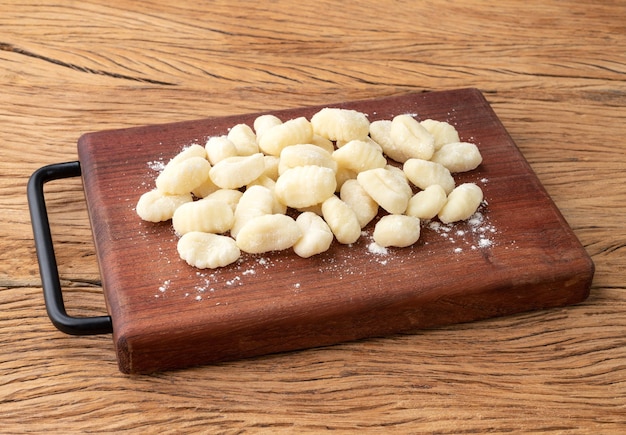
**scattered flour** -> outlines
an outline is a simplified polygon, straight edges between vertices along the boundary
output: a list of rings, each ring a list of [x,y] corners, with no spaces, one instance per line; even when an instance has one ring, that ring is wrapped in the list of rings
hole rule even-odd
[[[161,172],[165,167],[165,162],[161,159],[162,160],[157,160],[148,162],[147,164],[150,169],[157,172]]]
[[[164,293],[169,287],[171,283],[171,280],[167,279],[169,280],[165,280],[161,286],[159,287],[159,291],[162,293]]]
[[[454,253],[459,254],[463,252],[465,247],[469,247],[470,250],[487,249],[497,245],[495,238],[498,232],[496,228],[490,221],[487,216],[482,210],[488,205],[485,200],[478,211],[467,220],[467,222],[455,224],[444,224],[438,221],[430,221],[426,226],[429,230],[433,231],[450,243],[454,245],[452,249]],[[462,224],[463,228],[456,228]]]
[[[373,254],[380,255],[387,255],[389,250],[385,247],[379,245],[375,242],[371,242],[368,246],[368,251]]]

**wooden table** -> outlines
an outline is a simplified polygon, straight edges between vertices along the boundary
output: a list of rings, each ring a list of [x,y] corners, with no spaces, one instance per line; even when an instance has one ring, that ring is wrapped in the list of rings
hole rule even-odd
[[[38,432],[225,433],[249,432],[288,433],[333,429],[345,433],[367,430],[402,433],[483,433],[488,432],[617,433],[626,426],[626,279],[624,215],[626,171],[626,4],[621,1],[547,1],[317,2],[134,2],[93,0],[82,2],[3,2],[0,7],[0,180],[2,224],[0,228],[0,409],[2,433]],[[119,373],[110,335],[75,337],[58,332],[46,317],[25,192],[26,180],[39,166],[76,159],[77,137],[86,132],[403,94],[474,86],[482,91],[596,264],[596,272],[589,299],[579,305],[279,355],[144,376],[129,376]],[[68,310],[74,315],[100,315],[106,312],[80,178],[47,185],[49,213]]]

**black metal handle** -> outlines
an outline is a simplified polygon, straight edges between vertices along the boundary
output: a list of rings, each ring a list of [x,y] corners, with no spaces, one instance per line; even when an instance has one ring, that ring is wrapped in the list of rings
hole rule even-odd
[[[56,259],[52,239],[43,190],[44,183],[54,180],[81,176],[81,169],[79,161],[46,165],[33,173],[28,182],[27,193],[35,244],[47,313],[54,326],[63,332],[73,335],[88,335],[112,333],[112,321],[110,316],[82,317],[73,317],[67,314],[64,303]]]

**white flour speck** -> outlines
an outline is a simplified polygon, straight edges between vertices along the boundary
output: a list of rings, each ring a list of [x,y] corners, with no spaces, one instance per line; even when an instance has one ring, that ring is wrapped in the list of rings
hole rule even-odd
[[[231,286],[241,282],[241,277],[239,276],[235,276],[233,279],[226,281],[226,285]]]
[[[478,243],[479,247],[484,248],[492,246],[493,242],[490,240],[489,239],[481,238]]]
[[[373,254],[380,255],[387,255],[389,250],[385,247],[379,245],[375,242],[373,242],[368,245],[368,251]]]
[[[161,172],[165,167],[165,163],[161,160],[153,160],[155,161],[151,161],[147,162],[148,167],[152,170],[157,172]]]
[[[171,281],[169,280],[165,280],[161,286],[157,289],[162,293],[163,293],[167,290],[168,290],[171,283]]]

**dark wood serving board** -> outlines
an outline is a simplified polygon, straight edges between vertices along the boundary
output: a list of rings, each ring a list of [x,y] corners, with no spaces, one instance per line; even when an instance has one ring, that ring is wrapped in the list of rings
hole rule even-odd
[[[176,249],[177,238],[169,223],[154,224],[140,220],[134,209],[140,194],[153,188],[158,166],[192,143],[204,144],[208,137],[226,133],[235,123],[252,123],[258,113],[84,134],[77,145],[107,307],[113,323],[113,337],[121,372],[143,373],[318,346],[357,339],[577,303],[587,298],[594,270],[593,263],[481,93],[474,88],[441,92],[417,93],[374,100],[332,104],[328,106],[352,108],[369,114],[370,120],[387,119],[403,113],[450,122],[458,129],[462,140],[477,143],[484,161],[475,171],[455,176],[457,182],[475,182],[483,189],[486,202],[474,221],[439,227],[436,220],[424,224],[420,240],[411,248],[391,249],[385,254],[369,251],[373,222],[352,247],[334,243],[328,252],[305,260],[288,251],[259,255],[244,255],[239,263],[217,270],[197,270],[179,259]],[[314,114],[320,106],[273,112],[284,120]]]

